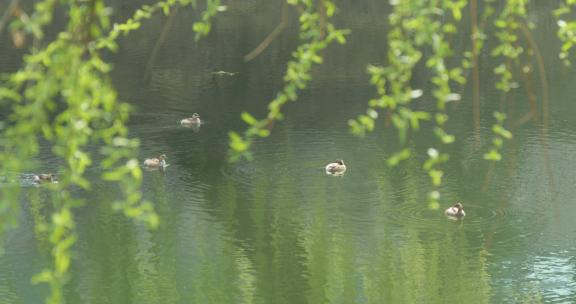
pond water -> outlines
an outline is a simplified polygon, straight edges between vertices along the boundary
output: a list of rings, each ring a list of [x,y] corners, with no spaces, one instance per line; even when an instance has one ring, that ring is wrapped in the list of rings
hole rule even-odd
[[[111,203],[119,193],[116,187],[96,181],[101,169],[90,169],[95,185],[93,192],[82,194],[88,203],[76,211],[78,240],[75,245],[72,272],[65,292],[68,303],[545,303],[567,303],[576,300],[576,215],[575,192],[576,110],[574,103],[576,74],[556,61],[558,48],[550,3],[533,5],[534,36],[542,50],[549,84],[549,128],[544,132],[532,122],[509,126],[515,138],[506,144],[503,161],[492,166],[481,158],[489,146],[492,110],[499,107],[500,92],[494,91],[492,71],[495,61],[487,54],[482,54],[482,91],[481,144],[476,146],[470,85],[465,88],[462,100],[449,105],[450,125],[458,140],[450,149],[451,159],[446,165],[440,210],[430,210],[426,199],[431,183],[421,167],[428,146],[435,140],[425,127],[413,149],[420,155],[393,169],[386,165],[386,158],[399,148],[393,132],[385,129],[383,121],[377,122],[377,131],[363,138],[351,136],[346,121],[363,112],[369,99],[375,95],[365,72],[366,65],[385,62],[386,6],[369,1],[364,5],[344,5],[337,23],[354,31],[346,46],[332,46],[326,51],[325,64],[314,69],[314,80],[298,101],[285,107],[286,119],[275,125],[271,137],[255,142],[253,161],[227,162],[228,131],[244,129],[239,113],[245,110],[260,116],[281,86],[285,63],[297,42],[294,23],[251,63],[241,61],[276,26],[279,16],[274,1],[237,1],[215,21],[214,32],[207,38],[195,44],[190,20],[198,14],[181,9],[172,18],[156,17],[122,42],[120,51],[110,57],[116,66],[112,77],[121,97],[135,107],[129,124],[132,136],[141,140],[140,159],[165,154],[169,165],[165,173],[146,171],[142,188],[146,197],[154,201],[162,225],[152,232],[112,210]],[[48,217],[50,197],[43,187],[25,187],[19,226],[7,235],[5,254],[0,257],[0,303],[41,303],[48,293],[48,286],[31,284],[30,278],[50,262],[50,244],[34,227]],[[510,95],[505,107],[511,121],[519,121],[530,109],[526,92],[522,87]],[[447,219],[441,210],[461,200],[468,215],[461,222]],[[340,157],[349,166],[345,176],[326,176],[324,165]],[[197,111],[204,122],[198,130],[181,127],[179,121]],[[115,5],[118,20],[124,20],[137,4]],[[17,54],[6,47],[0,47],[0,62],[12,62]],[[532,89],[542,110],[542,86],[535,80]],[[42,154],[43,169],[54,169],[55,158]],[[427,85],[428,73],[416,74],[415,84]],[[415,106],[430,109],[433,100],[423,97]],[[230,76],[216,71],[238,73]]]

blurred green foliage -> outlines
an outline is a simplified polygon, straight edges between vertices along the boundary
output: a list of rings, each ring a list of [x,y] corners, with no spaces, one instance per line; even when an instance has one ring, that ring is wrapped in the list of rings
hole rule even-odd
[[[502,148],[504,140],[508,140],[512,138],[512,133],[504,128],[504,122],[506,118],[506,114],[498,112],[494,112],[494,116],[497,122],[492,126],[492,131],[494,135],[491,142],[491,147],[489,151],[484,154],[484,159],[492,161],[500,161],[502,158],[500,151]]]
[[[571,66],[570,53],[572,49],[576,43],[576,21],[570,19],[571,16],[574,16],[574,11],[576,4],[576,0],[565,0],[563,4],[559,8],[554,11],[554,13],[557,19],[558,31],[558,37],[563,43],[561,50],[559,54],[559,58],[563,61],[565,65]]]
[[[94,165],[95,159],[99,159],[99,166],[103,169],[102,180],[118,183],[124,196],[113,203],[114,208],[151,228],[158,227],[159,220],[152,203],[143,199],[140,188],[142,173],[139,162],[135,157],[139,140],[129,138],[125,124],[129,116],[130,106],[117,100],[117,94],[111,83],[109,75],[111,67],[101,56],[103,50],[115,51],[117,38],[139,28],[143,20],[148,19],[158,11],[168,14],[175,5],[197,5],[195,0],[170,0],[144,6],[136,11],[132,18],[121,24],[111,24],[110,11],[103,0],[79,1],[63,1],[45,0],[36,2],[32,15],[15,19],[10,28],[15,33],[25,33],[34,39],[33,46],[24,58],[22,68],[10,74],[0,76],[0,105],[9,112],[1,130],[0,170],[12,181],[19,181],[21,172],[29,172],[38,169],[39,141],[48,141],[52,147],[52,153],[58,157],[58,164],[51,164],[52,169],[58,167],[59,183],[44,185],[46,190],[53,192],[52,199],[53,211],[49,220],[37,228],[48,234],[52,250],[53,263],[51,268],[44,270],[33,278],[34,283],[49,283],[52,292],[46,303],[63,303],[63,286],[67,282],[71,259],[71,248],[76,241],[75,222],[72,209],[83,204],[82,200],[74,195],[70,189],[76,188],[91,190],[91,182],[85,177],[86,169]],[[0,199],[0,234],[16,224],[20,187],[3,187]],[[66,30],[60,31],[53,41],[44,41],[44,28],[49,25],[58,9],[66,10],[68,16]],[[197,39],[209,32],[210,19],[217,11],[221,1],[209,0],[200,22],[193,24]],[[95,153],[88,149],[88,145],[99,145],[99,151]]]

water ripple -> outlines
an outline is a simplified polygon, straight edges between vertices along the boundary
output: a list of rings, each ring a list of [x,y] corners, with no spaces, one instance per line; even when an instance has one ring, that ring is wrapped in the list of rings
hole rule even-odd
[[[444,222],[453,220],[444,215],[442,210],[433,210],[427,207],[425,203],[420,204],[397,204],[388,215],[390,222],[403,223],[420,229],[425,228],[438,227]],[[466,216],[460,221],[467,226],[482,226],[496,218],[499,212],[483,206],[471,204],[467,203],[465,206]]]

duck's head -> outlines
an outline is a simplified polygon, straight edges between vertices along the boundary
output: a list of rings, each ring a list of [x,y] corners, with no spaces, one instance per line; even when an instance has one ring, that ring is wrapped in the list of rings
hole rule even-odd
[[[197,113],[193,113],[191,118],[195,119],[200,118],[200,115]]]
[[[334,161],[340,165],[344,165],[344,161],[341,159],[337,159],[339,160]]]
[[[457,203],[452,207],[454,207],[458,209],[458,210],[462,210],[463,209],[463,205],[459,202]]]
[[[161,160],[166,160],[167,158],[165,154],[162,154],[157,158]]]

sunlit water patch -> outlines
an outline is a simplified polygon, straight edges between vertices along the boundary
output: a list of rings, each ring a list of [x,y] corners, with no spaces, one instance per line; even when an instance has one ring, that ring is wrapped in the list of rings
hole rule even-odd
[[[576,295],[576,281],[573,279],[576,272],[576,267],[574,264],[574,257],[572,253],[568,252],[560,252],[556,253],[552,252],[544,256],[535,256],[531,264],[526,266],[527,270],[531,272],[527,275],[527,279],[537,281],[539,286],[542,291],[543,298],[552,303],[561,303],[569,299],[573,299]]]
[[[574,264],[574,252],[573,251],[554,251],[531,254],[526,257],[517,256],[511,257],[496,264],[494,272],[494,284],[501,287],[495,292],[497,296],[512,302],[533,302],[535,301],[547,303],[570,303],[576,295],[576,283],[574,280],[574,274],[576,271]]]

